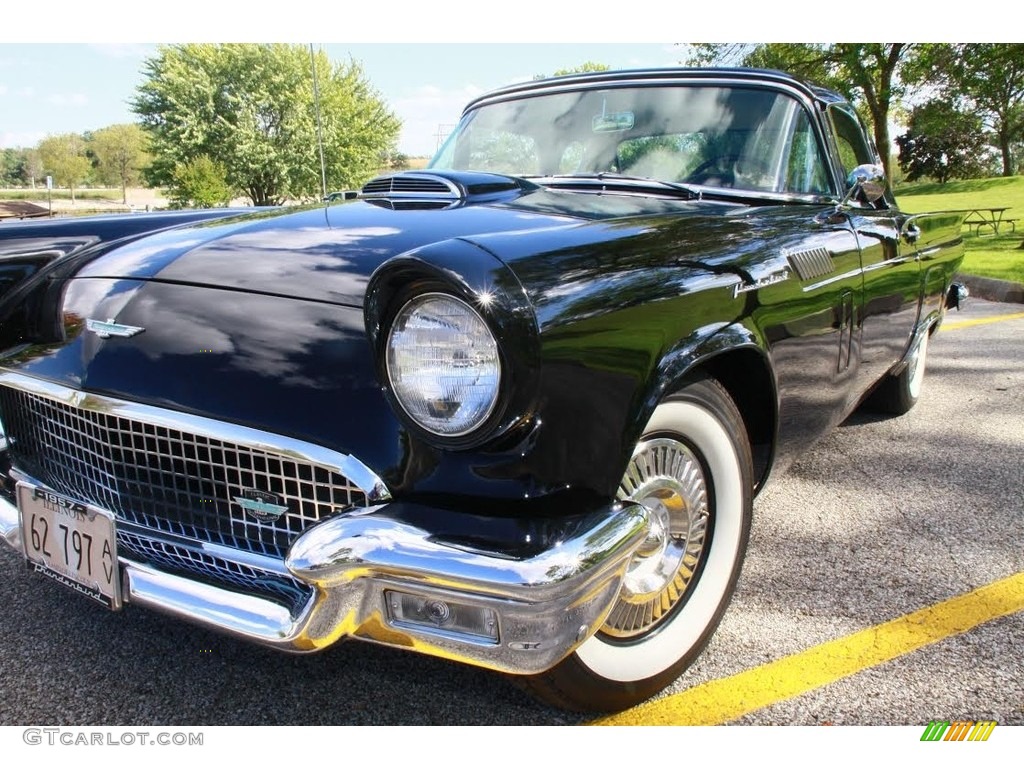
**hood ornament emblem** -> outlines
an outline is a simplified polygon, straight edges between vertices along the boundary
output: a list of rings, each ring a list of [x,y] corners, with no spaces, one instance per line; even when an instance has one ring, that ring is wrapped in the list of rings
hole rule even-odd
[[[249,515],[262,522],[273,522],[280,518],[289,508],[285,505],[277,504],[281,500],[275,494],[247,488],[242,490],[242,495],[233,497],[234,502],[240,505]]]
[[[95,333],[99,338],[106,339],[112,337],[129,338],[144,331],[144,328],[116,323],[113,318],[103,321],[90,318],[86,320],[86,326],[87,330]]]

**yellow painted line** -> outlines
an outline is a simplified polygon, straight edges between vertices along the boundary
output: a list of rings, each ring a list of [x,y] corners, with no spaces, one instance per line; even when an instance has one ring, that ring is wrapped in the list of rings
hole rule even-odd
[[[941,326],[940,330],[953,330],[986,324],[1018,319],[1024,318],[1024,313],[1011,314],[980,318],[951,322],[946,322]]]
[[[622,713],[597,720],[591,724],[616,725],[718,725],[734,720],[746,714],[819,688],[955,635],[963,633],[986,622],[1024,610],[1024,576],[1022,572],[959,596],[842,638],[837,639],[727,678],[709,681],[686,691],[644,704]]]

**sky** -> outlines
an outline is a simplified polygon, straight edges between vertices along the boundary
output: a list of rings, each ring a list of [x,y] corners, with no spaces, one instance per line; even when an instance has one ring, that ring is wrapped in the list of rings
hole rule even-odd
[[[450,127],[458,121],[463,107],[472,98],[491,89],[590,61],[598,61],[617,69],[677,65],[686,56],[682,47],[669,43],[604,44],[405,44],[399,43],[311,44],[322,47],[334,62],[360,61],[369,80],[404,124],[397,148],[409,156],[432,155],[436,149],[439,127]],[[128,44],[0,44],[0,147],[34,146],[48,134],[86,131],[135,120],[128,103],[144,78],[141,72],[144,60],[156,53],[156,45]]]
[[[593,60],[617,68],[675,66],[686,59],[685,40],[833,42],[858,38],[876,38],[889,29],[912,30],[917,40],[942,39],[951,32],[925,0],[904,0],[897,6],[867,5],[875,16],[853,14],[850,21],[826,12],[821,0],[777,0],[769,5],[740,0],[725,4],[689,3],[678,0],[640,0],[631,4],[573,0],[517,0],[511,3],[457,0],[429,3],[354,3],[350,0],[290,0],[274,4],[219,4],[206,0],[176,0],[169,4],[104,0],[104,14],[95,13],[96,5],[70,0],[50,0],[44,5],[9,2],[0,16],[0,147],[33,146],[48,134],[93,130],[134,119],[129,103],[141,78],[142,63],[163,42],[292,42],[322,46],[334,61],[360,61],[369,80],[404,123],[397,149],[411,156],[434,154],[439,130],[456,123],[467,100],[491,89]],[[994,40],[1011,30],[971,29],[971,20],[959,20],[955,31],[966,40]],[[316,37],[349,42],[317,42]]]

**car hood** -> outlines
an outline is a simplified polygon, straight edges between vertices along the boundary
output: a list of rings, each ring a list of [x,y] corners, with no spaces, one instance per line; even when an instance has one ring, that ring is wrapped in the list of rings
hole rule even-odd
[[[314,300],[360,307],[369,278],[376,268],[393,256],[412,253],[426,245],[506,233],[575,228],[607,220],[686,212],[710,212],[728,208],[718,203],[693,203],[657,197],[587,194],[534,188],[476,202],[471,200],[440,210],[393,207],[380,201],[361,201],[294,211],[268,211],[154,234],[100,255],[78,270],[75,277],[152,280]]]

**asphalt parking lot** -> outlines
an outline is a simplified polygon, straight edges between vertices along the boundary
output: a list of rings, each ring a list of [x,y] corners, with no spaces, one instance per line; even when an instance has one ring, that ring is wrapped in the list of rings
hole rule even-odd
[[[699,722],[768,725],[922,725],[937,719],[995,720],[1000,724],[1024,724],[1024,575],[1024,549],[1020,541],[1024,509],[1024,306],[973,302],[965,312],[951,314],[930,347],[925,388],[918,406],[906,417],[884,420],[856,415],[807,453],[785,476],[775,477],[756,503],[750,550],[734,602],[702,658],[657,702],[610,721],[626,723]],[[87,725],[579,724],[591,719],[542,707],[499,676],[446,662],[357,643],[344,644],[314,656],[288,656],[246,645],[131,607],[116,615],[28,573],[17,554],[0,550],[0,691],[0,725]],[[887,661],[868,651],[880,643],[855,634],[889,622]],[[915,646],[915,632],[935,614],[940,631]],[[993,584],[966,608],[948,600]],[[835,653],[814,653],[825,642]],[[747,702],[729,708],[720,701]]]

